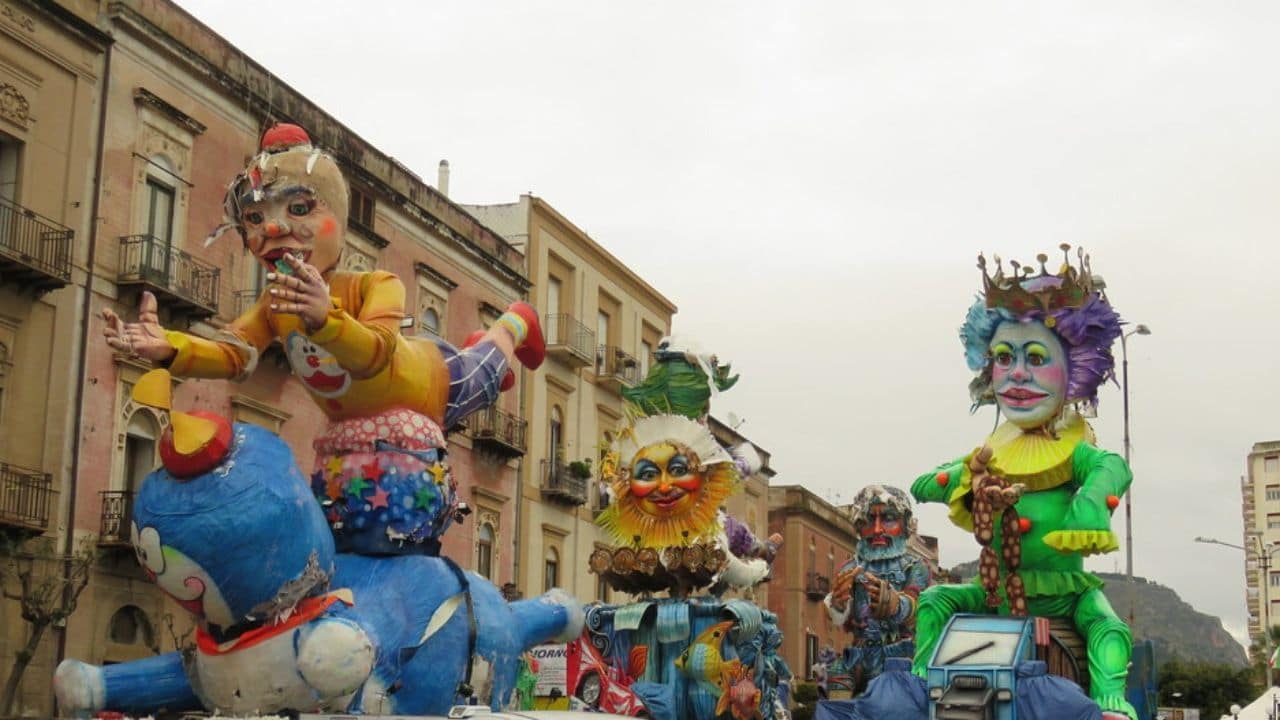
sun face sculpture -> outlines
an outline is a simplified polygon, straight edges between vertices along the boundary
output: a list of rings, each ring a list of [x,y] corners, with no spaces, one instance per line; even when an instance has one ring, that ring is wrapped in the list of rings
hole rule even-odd
[[[614,470],[610,476],[616,500],[602,514],[597,522],[620,544],[656,547],[690,544],[718,533],[717,510],[740,480],[732,457],[722,448],[705,426],[682,416],[659,415],[641,418],[621,430],[607,453],[603,467]]]

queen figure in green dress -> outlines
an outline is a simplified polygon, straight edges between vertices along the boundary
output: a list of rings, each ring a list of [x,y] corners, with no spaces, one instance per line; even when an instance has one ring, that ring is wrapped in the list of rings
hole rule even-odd
[[[917,501],[947,503],[953,523],[973,533],[982,547],[979,578],[972,584],[933,586],[919,597],[914,672],[922,677],[947,620],[956,613],[992,613],[1070,618],[1087,644],[1090,695],[1108,717],[1136,717],[1125,697],[1125,683],[1131,651],[1130,629],[1115,613],[1101,591],[1102,580],[1084,570],[1083,557],[1119,549],[1110,525],[1111,514],[1131,482],[1131,472],[1122,457],[1095,447],[1093,433],[1078,410],[1096,405],[1098,385],[1114,376],[1111,346],[1120,335],[1122,323],[1091,274],[1088,257],[1078,250],[1074,266],[1064,244],[1064,263],[1056,274],[1047,269],[1048,256],[1039,256],[1039,269],[1014,263],[1008,274],[997,256],[992,273],[980,256],[985,293],[970,309],[960,333],[969,367],[977,374],[970,386],[974,407],[995,403],[1006,420],[975,450],[920,476],[911,487]]]

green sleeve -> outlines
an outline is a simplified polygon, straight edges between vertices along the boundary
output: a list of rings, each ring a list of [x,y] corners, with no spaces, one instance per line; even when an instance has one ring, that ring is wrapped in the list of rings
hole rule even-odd
[[[1109,496],[1119,497],[1124,494],[1132,480],[1131,472],[1122,457],[1081,442],[1073,454],[1073,475],[1079,486],[1073,498],[1059,530],[1048,533],[1044,538],[1045,544],[1061,551],[1073,551],[1088,554],[1111,552],[1119,548],[1118,541],[1110,529],[1111,508],[1106,504]]]
[[[911,486],[911,493],[918,503],[937,502],[944,503],[948,501],[952,493],[961,481],[965,458],[961,458],[945,463],[918,477]],[[948,482],[944,485],[938,482],[939,473],[947,473]]]
[[[1080,485],[1064,519],[1063,530],[1109,530],[1111,510],[1106,503],[1109,496],[1122,497],[1131,483],[1132,475],[1126,463],[1120,456],[1081,442],[1073,453],[1073,474]]]

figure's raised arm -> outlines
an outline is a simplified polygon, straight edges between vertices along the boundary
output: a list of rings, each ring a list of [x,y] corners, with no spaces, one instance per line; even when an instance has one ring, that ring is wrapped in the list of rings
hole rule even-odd
[[[944,503],[948,501],[953,491],[959,484],[965,471],[965,458],[961,457],[938,466],[934,469],[921,475],[912,483],[911,494],[917,502],[937,502]]]
[[[1132,478],[1131,470],[1120,456],[1097,448],[1087,443],[1079,443],[1072,458],[1074,476],[1079,479],[1080,485],[1070,504],[1061,529],[1047,534],[1044,539],[1045,544],[1062,551],[1079,551],[1086,555],[1111,552],[1119,548],[1118,540],[1110,528],[1111,514],[1130,485]]]
[[[405,302],[405,289],[399,278],[388,272],[376,271],[363,275],[347,294],[351,297],[334,296],[321,324],[309,333],[311,340],[331,352],[341,366],[357,378],[371,377],[381,371],[391,359]]]

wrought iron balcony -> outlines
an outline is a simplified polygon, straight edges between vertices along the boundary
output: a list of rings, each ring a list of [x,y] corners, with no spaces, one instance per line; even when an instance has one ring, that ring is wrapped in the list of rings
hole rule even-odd
[[[570,314],[560,314],[549,314],[545,317],[544,334],[548,354],[575,368],[590,366],[595,360],[595,334]]]
[[[600,345],[597,351],[596,362],[596,378],[598,383],[617,390],[624,386],[631,386],[637,383],[638,375],[638,360],[619,347]]]
[[[73,231],[28,209],[0,198],[0,279],[33,288],[38,294],[62,287],[70,282],[71,272]]]
[[[561,460],[541,460],[541,490],[544,497],[551,500],[571,505],[584,505],[587,501],[587,479],[573,476],[569,471],[567,465]]]
[[[121,237],[119,284],[137,286],[153,292],[158,301],[192,317],[206,318],[216,314],[218,305],[220,270],[211,264],[197,259],[150,234]]]
[[[519,417],[505,412],[495,407],[491,407],[468,416],[462,421],[463,433],[472,439],[473,445],[505,458],[523,456],[527,452],[526,436],[527,422]]]
[[[51,475],[0,462],[0,525],[41,534],[47,529],[53,491]]]
[[[830,591],[830,580],[827,576],[814,572],[806,572],[805,593],[810,600],[823,600]]]
[[[261,294],[259,291],[251,290],[240,290],[234,292],[234,300],[235,304],[234,308],[235,316],[239,317],[255,306]]]
[[[130,529],[132,514],[134,493],[130,491],[101,491],[102,507],[100,529],[98,544],[105,547],[127,547],[131,546]]]

